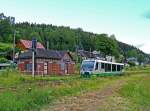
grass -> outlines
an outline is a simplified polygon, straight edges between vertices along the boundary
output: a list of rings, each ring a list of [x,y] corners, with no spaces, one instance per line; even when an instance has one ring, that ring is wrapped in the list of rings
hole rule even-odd
[[[14,111],[33,110],[40,110],[40,108],[44,105],[52,103],[55,100],[61,98],[65,96],[70,96],[77,95],[79,94],[87,91],[99,89],[114,82],[119,77],[115,78],[114,77],[102,78],[93,77],[91,78],[80,78],[80,76],[74,76],[54,77],[37,77],[33,78],[29,76],[22,75],[16,71],[10,70],[0,74],[0,110],[3,111]]]
[[[148,75],[144,77],[137,77],[132,80],[129,81],[128,84],[123,87],[120,91],[121,97],[122,95],[125,99],[126,98],[131,101],[135,105],[137,110],[146,111],[150,110],[150,75]]]
[[[124,80],[126,80],[125,86],[124,84],[121,88],[121,89],[112,96],[108,98],[107,99],[103,104],[100,109],[100,111],[150,111],[150,77],[150,72],[149,74],[150,68],[148,67],[136,67],[128,69],[126,75],[124,76]]]
[[[65,96],[71,96],[78,95],[85,92],[94,90],[101,89],[109,85],[114,83],[117,79],[127,80],[128,82],[118,93],[123,99],[128,101],[132,103],[131,106],[135,103],[136,108],[140,109],[147,108],[150,106],[150,86],[149,88],[150,80],[150,76],[146,73],[150,70],[148,68],[146,69],[142,69],[143,73],[139,73],[134,70],[137,73],[127,75],[125,76],[103,77],[99,77],[93,76],[90,78],[82,78],[81,79],[79,75],[70,76],[42,77],[38,77],[32,78],[31,76],[23,75],[16,71],[12,70],[8,70],[4,72],[1,72],[0,77],[0,111],[14,111],[35,110],[39,110],[44,106],[48,104],[50,104],[54,101]],[[127,69],[130,70],[132,69]]]

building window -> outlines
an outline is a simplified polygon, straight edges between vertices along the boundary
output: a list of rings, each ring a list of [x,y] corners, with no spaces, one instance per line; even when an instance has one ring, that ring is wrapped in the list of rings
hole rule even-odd
[[[25,70],[28,71],[32,71],[32,64],[30,63],[25,65]]]
[[[61,70],[64,70],[65,68],[65,63],[61,63]]]

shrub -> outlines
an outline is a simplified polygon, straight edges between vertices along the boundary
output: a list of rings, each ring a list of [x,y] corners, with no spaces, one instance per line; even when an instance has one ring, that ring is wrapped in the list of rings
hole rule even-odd
[[[8,60],[6,58],[2,57],[0,57],[0,63],[6,63]]]

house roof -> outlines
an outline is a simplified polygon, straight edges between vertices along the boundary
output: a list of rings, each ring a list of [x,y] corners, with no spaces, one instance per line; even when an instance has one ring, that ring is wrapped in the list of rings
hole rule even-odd
[[[90,58],[94,58],[94,54],[91,52],[82,50],[78,50],[78,54],[83,57]]]
[[[104,55],[96,51],[91,52],[83,50],[78,50],[78,55],[82,56],[80,57],[93,58],[104,58]]]
[[[32,46],[32,41],[29,40],[25,40],[21,39],[20,42],[24,45],[26,49],[30,49]],[[39,42],[37,42],[37,48],[45,49],[45,47]]]
[[[54,59],[62,59],[62,56],[63,58],[65,54],[69,54],[70,57],[72,58],[72,57],[69,52],[65,51],[50,50],[38,49],[36,51],[35,57],[38,58]],[[32,52],[33,51],[29,50],[26,52],[22,53],[17,57],[20,59],[27,59],[32,58]]]

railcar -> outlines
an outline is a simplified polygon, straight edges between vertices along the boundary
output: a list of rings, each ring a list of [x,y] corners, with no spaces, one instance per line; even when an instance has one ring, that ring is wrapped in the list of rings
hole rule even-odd
[[[115,75],[119,74],[118,75],[123,73],[124,65],[123,63],[119,63],[111,62],[100,60],[83,60],[81,65],[80,74],[84,76],[87,75],[85,76],[89,75],[88,76],[94,75],[101,76],[108,76]]]

